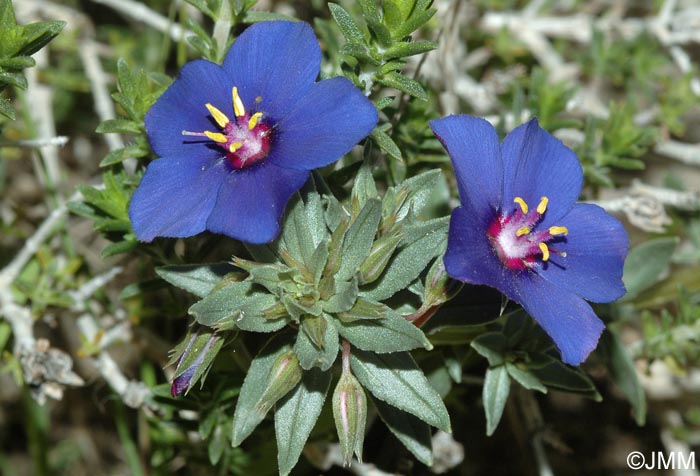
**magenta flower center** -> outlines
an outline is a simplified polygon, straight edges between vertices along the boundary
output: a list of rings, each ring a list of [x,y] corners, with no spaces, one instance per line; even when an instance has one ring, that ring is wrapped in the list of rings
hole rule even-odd
[[[513,201],[519,206],[513,213],[500,215],[488,228],[487,235],[496,253],[504,265],[511,270],[521,270],[533,267],[540,259],[543,263],[549,260],[551,254],[557,254],[565,258],[566,253],[550,249],[548,243],[557,237],[568,234],[567,228],[560,226],[552,226],[545,230],[535,230],[545,212],[548,204],[548,197],[543,197],[535,210],[531,211],[525,201],[517,196]]]
[[[257,112],[252,115],[246,111],[236,87],[233,87],[232,94],[233,105],[235,117],[233,121],[217,108],[210,103],[205,105],[212,117],[219,127],[219,132],[208,131],[196,132],[183,131],[182,135],[207,137],[224,150],[227,160],[232,167],[239,169],[250,166],[264,159],[269,153],[271,143],[272,127],[264,120],[262,112]]]

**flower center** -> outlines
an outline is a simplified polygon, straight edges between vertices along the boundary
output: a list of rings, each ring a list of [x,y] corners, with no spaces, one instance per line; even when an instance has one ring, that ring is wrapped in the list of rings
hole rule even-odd
[[[182,135],[206,137],[213,141],[225,151],[227,160],[232,167],[239,169],[252,165],[267,157],[271,143],[272,127],[262,119],[263,114],[259,111],[251,115],[246,111],[238,92],[237,87],[233,87],[232,94],[233,107],[235,116],[233,122],[222,112],[209,102],[205,106],[219,127],[219,132],[206,131],[198,132],[182,131]]]
[[[513,270],[521,270],[534,267],[538,260],[545,262],[549,260],[552,253],[565,257],[567,253],[549,249],[548,243],[558,237],[568,234],[568,228],[560,226],[552,226],[545,230],[536,231],[537,227],[547,209],[548,197],[542,197],[535,211],[530,211],[526,202],[521,197],[517,197],[512,201],[519,206],[509,215],[504,214],[498,217],[487,230],[487,235],[494,249],[501,260],[506,267]]]

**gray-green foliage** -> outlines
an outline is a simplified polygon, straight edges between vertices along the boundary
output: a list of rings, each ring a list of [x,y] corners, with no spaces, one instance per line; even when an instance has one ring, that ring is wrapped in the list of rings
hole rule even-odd
[[[22,89],[27,89],[27,80],[22,72],[24,69],[35,66],[35,61],[31,56],[42,48],[61,32],[65,25],[64,21],[53,21],[39,22],[22,25],[17,24],[11,0],[0,0],[0,93],[10,85]],[[16,119],[16,114],[9,100],[0,94],[0,114],[12,120]]]
[[[299,419],[298,414],[317,415],[324,402],[332,368],[338,359],[340,339],[348,342],[350,351],[343,359],[366,390],[396,410],[383,411],[391,429],[425,462],[423,426],[396,414],[398,408],[433,426],[450,431],[449,417],[441,400],[406,351],[419,348],[431,349],[432,345],[421,330],[383,301],[406,290],[423,270],[443,251],[448,223],[441,219],[425,221],[419,219],[439,175],[435,171],[420,175],[390,189],[380,198],[368,166],[363,166],[346,208],[331,195],[322,195],[309,185],[290,204],[279,239],[269,245],[249,246],[251,254],[259,260],[234,258],[233,265],[171,266],[158,270],[164,279],[203,298],[189,309],[197,323],[215,330],[217,336],[239,332],[276,333],[269,344],[254,358],[242,387],[232,429],[234,446],[240,444],[262,420],[277,400],[284,399],[275,416],[281,474],[286,474],[294,466],[315,419]],[[274,370],[280,358],[285,359],[285,373]],[[289,433],[290,424],[299,426],[298,431]],[[363,419],[362,426],[354,431],[365,433]]]

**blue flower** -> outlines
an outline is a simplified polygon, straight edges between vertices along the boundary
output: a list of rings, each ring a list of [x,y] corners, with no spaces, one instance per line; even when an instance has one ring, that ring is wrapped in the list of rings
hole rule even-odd
[[[150,163],[131,201],[129,212],[135,234],[139,240],[148,242],[157,237],[186,237],[208,230],[252,243],[264,243],[272,240],[279,234],[281,217],[289,199],[306,181],[312,170],[335,162],[372,131],[378,120],[375,107],[349,80],[339,77],[315,82],[320,70],[321,51],[311,27],[301,22],[272,21],[255,24],[242,33],[228,53],[221,66],[205,60],[192,61],[183,67],[179,76],[148,111],[144,122],[152,149],[160,157]]]
[[[458,114],[430,122],[431,128],[448,151],[454,167],[462,206],[452,212],[447,250],[444,261],[448,275],[465,282],[494,287],[522,306],[552,338],[560,351],[564,362],[573,365],[581,364],[596,346],[604,325],[585,300],[599,303],[615,301],[625,293],[622,277],[623,262],[628,248],[628,237],[621,223],[597,206],[589,204],[576,204],[583,182],[582,168],[574,152],[541,128],[535,119],[513,130],[500,145],[495,129],[485,120]]]

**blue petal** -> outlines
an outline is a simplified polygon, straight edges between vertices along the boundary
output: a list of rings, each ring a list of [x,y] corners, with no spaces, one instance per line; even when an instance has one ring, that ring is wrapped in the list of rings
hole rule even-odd
[[[213,210],[206,225],[207,230],[226,235],[249,243],[260,244],[269,242],[276,238],[280,230],[280,221],[286,205],[291,195],[303,185],[309,176],[309,172],[278,167],[266,160],[254,166],[234,171],[227,178],[221,187]]]
[[[548,226],[560,219],[572,208],[580,193],[583,180],[582,168],[574,152],[557,139],[540,127],[536,119],[533,119],[526,124],[520,126],[507,135],[502,146],[502,155],[504,167],[504,186],[503,205],[504,209],[514,209],[513,198],[522,197],[533,210],[544,195],[549,198],[548,209],[540,225]]]
[[[157,159],[149,164],[145,174],[133,195],[129,208],[129,214],[136,237],[141,241],[150,242],[156,237],[188,237],[204,231],[207,218],[215,203],[218,189],[229,171],[223,162],[204,158],[179,157]]]
[[[503,176],[503,166],[499,154],[499,139],[493,126],[488,122],[479,118],[463,115],[454,115],[430,121],[431,128],[446,149],[451,158],[455,172],[462,204],[470,203],[478,215],[478,219],[490,222],[494,219],[495,213],[501,203]]]
[[[553,340],[561,353],[563,362],[572,365],[580,365],[596,347],[600,336],[604,328],[604,324],[596,315],[588,303],[576,295],[558,287],[534,273],[529,272],[521,274],[521,278],[514,282],[516,287],[515,295],[508,295],[512,299],[521,304],[524,308],[540,325]]]
[[[211,103],[233,118],[233,111],[231,103],[231,83],[220,66],[205,60],[196,60],[188,63],[182,68],[178,77],[173,83],[159,98],[146,114],[145,119],[146,130],[153,151],[160,157],[212,157],[220,156],[220,150],[209,140],[205,138],[183,136],[181,131],[200,132],[207,130],[218,131],[205,105]]]
[[[626,292],[622,279],[623,265],[629,244],[627,234],[621,223],[598,206],[589,204],[578,204],[557,224],[567,227],[569,234],[559,243],[553,242],[549,248],[558,252],[566,252],[566,258],[552,253],[550,260],[538,269],[538,273],[553,284],[593,302],[610,302],[619,298]]]
[[[303,22],[273,21],[254,24],[244,31],[235,42],[221,66],[231,78],[232,84],[236,86],[246,108],[259,111],[276,121],[285,116],[303,96],[307,94],[319,74],[321,57],[320,47],[311,27]]]
[[[447,274],[454,278],[471,284],[486,285],[496,288],[507,294],[513,294],[513,280],[519,275],[505,268],[497,256],[487,237],[485,228],[481,227],[474,217],[474,212],[470,210],[469,205],[456,208],[452,213],[450,223],[447,248],[444,258],[445,267]]]
[[[277,123],[268,160],[281,167],[303,170],[310,170],[327,165],[339,159],[372,131],[378,120],[377,112],[373,105],[351,82],[344,78],[338,77],[318,82],[314,87],[283,120]]]

